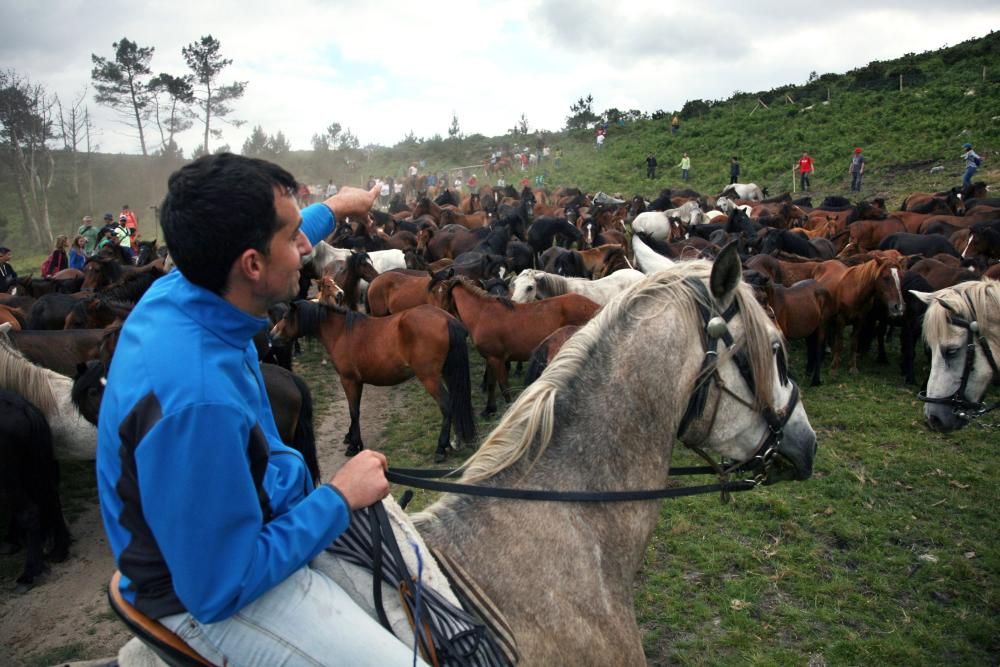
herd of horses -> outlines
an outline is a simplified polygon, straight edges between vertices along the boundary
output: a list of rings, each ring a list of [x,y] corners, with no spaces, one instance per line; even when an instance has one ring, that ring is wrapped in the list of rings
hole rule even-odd
[[[461,199],[449,192],[344,221],[304,259],[300,299],[271,309],[272,325],[255,339],[281,438],[304,452],[314,478],[319,478],[309,387],[291,371],[293,340],[306,335],[321,340],[348,401],[347,455],[361,451],[360,405],[364,385],[397,385],[415,376],[442,412],[434,460],[445,461],[457,441],[476,442],[468,343],[484,358],[485,415],[497,412],[496,385],[508,406],[503,418],[463,468],[465,480],[484,485],[571,489],[653,488],[665,484],[675,440],[736,462],[752,458],[780,414],[785,435],[778,458],[803,480],[810,471],[816,441],[783,361],[785,341],[806,339],[808,381],[819,385],[828,346],[837,370],[850,326],[849,368],[854,371],[874,342],[883,362],[889,330],[899,328],[903,380],[916,383],[915,360],[925,317],[932,368],[925,394],[928,424],[941,431],[960,427],[979,410],[990,382],[1000,382],[994,359],[1000,354],[1000,203],[979,183],[968,188],[911,195],[894,211],[881,199],[857,202],[830,196],[816,206],[807,198],[738,199],[736,189],[714,198],[687,189],[662,191],[655,199],[595,197],[578,189],[489,188]],[[57,493],[59,460],[93,458],[99,402],[119,331],[133,305],[170,266],[152,241],[133,266],[110,254],[91,257],[82,272],[63,272],[50,279],[22,278],[14,293],[0,299],[0,484],[14,507],[6,542],[26,545],[27,560],[18,583],[27,588],[44,569],[43,557],[65,559],[69,540]],[[494,500],[446,496],[416,519],[428,542],[461,560],[506,613],[530,662],[565,661],[567,644],[545,641],[552,633],[576,637],[582,661],[642,656],[629,585],[657,516],[655,503],[632,503],[611,510],[562,504],[556,514],[521,501],[497,513]],[[489,576],[488,562],[500,555],[539,563],[515,583]],[[511,362],[530,362],[527,389],[515,400],[510,384]],[[582,572],[576,592],[542,597],[531,592],[563,589],[556,580],[566,571]],[[545,566],[531,550],[544,540],[560,555]],[[588,526],[584,536],[566,526]],[[611,402],[628,409],[607,411]]]

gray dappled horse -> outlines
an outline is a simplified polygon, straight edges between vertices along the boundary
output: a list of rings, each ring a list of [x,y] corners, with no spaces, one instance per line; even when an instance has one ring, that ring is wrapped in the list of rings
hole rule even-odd
[[[463,481],[488,486],[540,489],[613,491],[662,488],[668,479],[673,445],[678,439],[712,456],[745,462],[766,448],[776,414],[783,424],[776,462],[766,481],[809,478],[817,442],[793,382],[787,381],[782,337],[740,278],[740,262],[732,246],[713,265],[703,261],[685,262],[644,279],[613,300],[567,343],[541,377],[522,393],[465,468]],[[660,502],[589,503],[517,501],[448,494],[413,519],[427,542],[461,563],[489,594],[511,624],[525,665],[576,664],[629,665],[645,663],[633,606],[634,578],[659,515]],[[723,340],[717,363],[706,362],[706,340]],[[685,410],[693,394],[702,398],[701,410]],[[707,326],[697,303],[713,316]]]

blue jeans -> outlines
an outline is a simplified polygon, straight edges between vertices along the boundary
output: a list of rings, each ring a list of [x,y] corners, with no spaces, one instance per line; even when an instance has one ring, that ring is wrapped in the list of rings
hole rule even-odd
[[[682,180],[687,181],[689,178],[689,170],[687,169],[682,169]]]
[[[971,186],[971,180],[978,168],[974,165],[968,165],[963,177],[963,186]]]
[[[800,189],[804,191],[808,191],[810,186],[810,180],[808,172],[802,172],[800,176]]]
[[[859,172],[854,172],[851,174],[852,180],[851,187],[851,191],[855,191],[860,192],[861,188],[862,174]]]
[[[228,619],[214,623],[202,623],[186,612],[159,619],[161,623],[174,632],[206,659],[217,665],[297,665],[404,666],[413,664],[413,651],[364,612],[337,583],[313,567],[306,566]],[[334,557],[322,552],[317,559]],[[426,664],[418,659],[417,664]]]

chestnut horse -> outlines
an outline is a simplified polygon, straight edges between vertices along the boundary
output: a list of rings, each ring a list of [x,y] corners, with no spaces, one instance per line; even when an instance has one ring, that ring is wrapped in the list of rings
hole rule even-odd
[[[428,303],[427,290],[431,275],[426,271],[403,269],[398,269],[382,273],[372,281],[369,287],[367,304],[370,314],[377,317],[382,317],[403,311],[416,306]]]
[[[313,336],[319,338],[340,378],[348,402],[351,422],[345,441],[349,444],[345,453],[350,457],[363,449],[359,420],[363,385],[390,386],[400,384],[415,375],[437,403],[443,416],[435,456],[437,462],[443,461],[446,455],[453,422],[457,436],[465,443],[475,439],[475,425],[472,411],[468,353],[466,342],[467,331],[460,321],[434,306],[424,305],[384,318],[371,317],[343,308],[298,300],[270,332],[278,344],[303,336]]]
[[[857,373],[857,355],[861,331],[861,321],[871,308],[874,299],[878,298],[885,304],[891,318],[903,315],[905,304],[901,287],[901,275],[904,271],[903,260],[873,259],[849,268],[837,260],[824,261],[814,274],[815,279],[832,294],[835,302],[837,315],[834,322],[834,342],[831,368],[836,370],[839,366],[844,326],[849,323],[853,324],[850,369],[852,373]]]
[[[815,280],[809,279],[798,282],[791,287],[785,287],[774,281],[768,276],[754,271],[746,271],[743,279],[754,288],[755,296],[781,330],[787,340],[807,339],[807,375],[811,375],[811,386],[819,386],[821,382],[820,373],[827,325],[837,313],[831,293]]]
[[[434,277],[428,288],[432,296],[431,302],[460,318],[467,328],[477,349],[487,362],[489,373],[487,379],[488,397],[484,415],[496,413],[495,386],[498,382],[507,404],[513,402],[506,367],[506,361],[527,361],[536,347],[550,334],[560,327],[573,324],[581,325],[590,320],[601,307],[589,299],[577,294],[568,294],[525,304],[516,304],[508,299],[491,296],[464,276],[452,276],[445,272]]]

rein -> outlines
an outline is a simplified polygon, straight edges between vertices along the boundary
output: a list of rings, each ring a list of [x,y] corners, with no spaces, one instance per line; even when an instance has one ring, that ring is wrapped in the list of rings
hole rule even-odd
[[[980,327],[971,301],[966,293],[965,299],[970,311],[970,320],[960,317],[952,311],[948,318],[949,324],[966,329],[966,354],[960,386],[952,395],[945,397],[928,397],[925,391],[918,392],[917,398],[923,402],[935,404],[950,405],[954,414],[960,419],[968,421],[1000,408],[1000,401],[988,405],[982,401],[969,401],[965,396],[968,381],[974,366],[977,343],[983,351],[992,371],[992,385],[1000,385],[1000,368],[993,356],[985,336],[980,334]]]
[[[798,386],[792,381],[792,392],[786,407],[780,410],[767,407],[763,415],[768,424],[768,430],[748,460],[731,464],[717,463],[697,445],[685,444],[708,462],[707,466],[669,468],[669,474],[675,476],[714,474],[719,477],[719,483],[685,487],[620,491],[550,490],[484,486],[437,480],[457,474],[461,470],[433,469],[389,468],[385,476],[390,482],[427,490],[476,496],[536,501],[581,502],[621,502],[663,499],[719,492],[723,502],[729,502],[731,492],[750,490],[767,483],[768,472],[777,456],[784,429],[799,400]],[[707,336],[705,357],[700,376],[677,431],[678,438],[683,438],[693,421],[699,418],[704,410],[711,381],[722,391],[753,410],[754,406],[728,388],[719,376],[717,366],[718,357],[717,344],[721,339],[730,349],[735,343],[726,325],[739,311],[736,300],[721,316],[711,317],[711,312],[701,302],[697,302]],[[755,386],[749,362],[744,352],[734,356],[741,373],[752,394]],[[707,298],[707,290],[700,280],[687,279],[688,284]],[[789,382],[783,355],[778,362],[780,378],[783,384]],[[736,473],[751,473],[749,478],[731,481],[730,477]],[[411,499],[405,494],[400,503],[403,507]],[[717,413],[713,412],[711,424]]]

